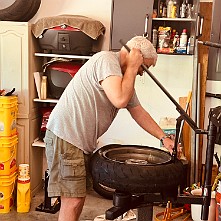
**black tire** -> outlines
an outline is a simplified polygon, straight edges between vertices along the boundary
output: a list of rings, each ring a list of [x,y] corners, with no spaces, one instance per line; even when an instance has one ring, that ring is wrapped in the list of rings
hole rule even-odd
[[[35,15],[39,8],[41,3],[41,0],[16,0],[13,4],[6,8],[0,10],[0,20],[5,21],[19,21],[26,22],[28,21]]]
[[[38,10],[41,4],[41,0],[34,0],[33,3],[32,3],[28,13],[19,21],[23,21],[22,22],[28,21],[32,18],[33,18],[36,13]]]
[[[109,187],[108,187],[96,182],[93,182],[93,188],[96,193],[97,193],[101,196],[107,199],[113,200],[113,195],[115,191],[115,189],[113,189]]]
[[[103,185],[117,190],[117,191],[134,193],[161,193],[174,192],[178,186],[183,184],[184,180],[184,166],[181,161],[177,160],[177,159],[173,161],[170,154],[162,150],[146,146],[130,145],[125,145],[111,144],[101,148],[94,153],[91,159],[91,171],[94,182],[99,183]]]

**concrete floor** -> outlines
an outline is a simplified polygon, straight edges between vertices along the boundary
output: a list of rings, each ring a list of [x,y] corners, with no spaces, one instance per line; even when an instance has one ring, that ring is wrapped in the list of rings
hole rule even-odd
[[[17,213],[15,208],[12,208],[12,211],[6,214],[0,214],[0,221],[57,221],[59,211],[55,214],[50,214],[48,213],[35,211],[35,208],[39,205],[44,201],[44,192],[42,191],[32,198],[31,204],[31,208],[30,212],[26,213]],[[95,218],[105,213],[105,211],[113,206],[112,201],[113,200],[109,200],[105,199],[93,191],[89,191],[87,196],[84,208],[80,218],[80,221],[94,221]],[[153,215],[153,221],[154,219],[156,214],[165,210],[165,208],[156,206],[154,206]],[[188,215],[186,214],[181,217],[176,218],[175,220],[182,220]],[[106,219],[95,219],[100,221],[104,221]],[[190,217],[186,220],[190,221],[192,220],[190,215]],[[134,210],[135,214],[136,214],[137,210]],[[162,220],[162,216],[160,219]],[[133,221],[135,220],[137,219],[133,219]]]

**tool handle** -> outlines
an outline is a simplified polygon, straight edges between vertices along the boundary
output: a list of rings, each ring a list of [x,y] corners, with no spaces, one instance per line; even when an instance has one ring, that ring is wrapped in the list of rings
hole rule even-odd
[[[215,43],[207,41],[198,41],[198,43],[205,45],[210,47],[221,48],[221,44],[217,43]]]
[[[129,47],[126,45],[122,39],[121,38],[119,42],[127,49],[128,53],[129,52],[131,51]]]

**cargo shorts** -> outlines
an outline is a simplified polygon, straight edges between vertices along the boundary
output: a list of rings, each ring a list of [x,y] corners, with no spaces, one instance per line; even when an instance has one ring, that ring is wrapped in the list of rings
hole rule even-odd
[[[67,142],[58,137],[49,130],[47,130],[45,136],[44,140],[46,147],[46,155],[48,166],[49,171],[48,192],[48,196],[51,197],[63,196],[66,197],[85,197],[87,189],[92,189],[92,179],[89,170],[89,165],[90,155],[84,154],[82,150]]]

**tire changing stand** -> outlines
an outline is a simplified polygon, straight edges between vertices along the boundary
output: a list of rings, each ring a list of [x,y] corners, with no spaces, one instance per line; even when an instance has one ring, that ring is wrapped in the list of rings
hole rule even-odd
[[[195,132],[197,134],[207,134],[207,144],[205,168],[205,177],[202,196],[190,196],[182,195],[178,194],[178,188],[172,193],[146,193],[133,195],[129,193],[120,193],[116,191],[113,196],[113,207],[107,210],[105,214],[107,220],[113,220],[121,216],[126,212],[131,209],[137,208],[138,212],[137,217],[137,221],[152,221],[153,215],[153,208],[154,202],[166,203],[169,201],[173,203],[192,204],[202,204],[201,220],[208,220],[209,208],[211,197],[211,191],[212,187],[211,182],[212,175],[213,157],[216,137],[221,126],[221,106],[211,108],[208,116],[209,120],[208,130],[203,130],[198,128],[196,124],[176,101],[162,85],[148,69],[143,63],[142,67],[145,71],[154,81],[175,105],[177,110],[181,114],[177,119],[176,130],[175,143],[174,154],[173,152],[174,160],[177,156],[178,136],[180,131],[180,127],[182,120],[185,120],[189,125]],[[119,41],[129,52],[130,50],[127,45],[126,46],[122,40]]]

